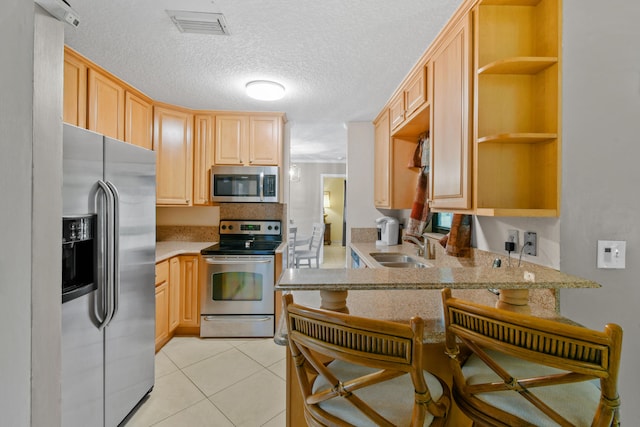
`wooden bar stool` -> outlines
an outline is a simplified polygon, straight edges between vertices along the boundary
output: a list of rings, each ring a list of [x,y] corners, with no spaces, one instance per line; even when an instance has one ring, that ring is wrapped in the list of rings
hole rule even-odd
[[[453,397],[460,409],[479,426],[585,426],[604,427],[619,425],[619,401],[617,382],[621,352],[622,330],[617,324],[607,324],[603,332],[476,304],[453,298],[449,289],[444,289],[442,293],[446,331],[446,350],[450,357],[453,374]]]
[[[288,341],[304,403],[305,418],[309,426],[440,426],[444,425],[450,402],[449,388],[441,379],[423,370],[422,343],[424,324],[421,318],[412,318],[410,325],[358,317],[326,310],[310,308],[294,304],[292,295],[288,294],[283,297],[288,330]]]

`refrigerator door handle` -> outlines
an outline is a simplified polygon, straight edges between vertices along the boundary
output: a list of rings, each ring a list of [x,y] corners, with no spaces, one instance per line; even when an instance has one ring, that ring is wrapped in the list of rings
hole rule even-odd
[[[112,238],[113,234],[113,196],[108,186],[101,180],[97,181],[99,189],[97,195],[101,191],[104,195],[106,202],[106,209],[100,209],[99,216],[102,223],[106,223],[106,227],[100,227],[99,232],[101,242],[106,242],[106,250],[103,254],[101,261],[102,265],[101,290],[101,298],[94,298],[94,313],[99,323],[97,328],[102,331],[112,318],[113,304],[113,274],[113,265],[113,242]]]
[[[113,296],[113,306],[111,318],[115,317],[117,313],[119,305],[120,285],[119,253],[119,245],[120,227],[119,223],[120,213],[120,196],[116,186],[108,180],[106,183],[111,191],[113,199],[113,218],[112,222],[113,228],[112,241],[113,241],[112,264],[113,290],[112,288]]]

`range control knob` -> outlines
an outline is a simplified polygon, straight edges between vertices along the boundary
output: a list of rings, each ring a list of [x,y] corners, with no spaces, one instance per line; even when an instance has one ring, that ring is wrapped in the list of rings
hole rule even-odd
[[[275,227],[276,232],[278,229],[279,231],[279,227],[277,224]]]
[[[226,225],[222,225],[221,229],[222,227],[222,230],[226,230],[227,226]]]
[[[233,228],[233,225],[229,225],[229,230],[233,230],[234,226]]]
[[[266,228],[269,230],[272,230],[273,227],[270,225]]]

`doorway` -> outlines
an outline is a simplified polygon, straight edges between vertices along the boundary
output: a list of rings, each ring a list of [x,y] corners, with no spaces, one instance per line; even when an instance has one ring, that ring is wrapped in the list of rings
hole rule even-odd
[[[320,193],[322,198],[321,202],[323,207],[322,214],[322,220],[325,224],[325,245],[332,245],[345,246],[346,242],[346,204],[345,206],[346,197],[345,193],[346,189],[346,175],[342,174],[321,174],[321,181],[322,190]]]

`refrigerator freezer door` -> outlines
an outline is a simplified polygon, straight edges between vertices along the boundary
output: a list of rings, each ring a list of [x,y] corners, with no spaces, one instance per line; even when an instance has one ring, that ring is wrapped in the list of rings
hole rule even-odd
[[[117,426],[150,390],[154,383],[155,330],[155,152],[147,150],[105,137],[105,167],[104,180],[116,189],[118,199],[118,250],[119,282],[116,286],[115,314],[105,330],[105,427]]]
[[[99,293],[95,291],[84,296],[62,304],[62,369],[61,373],[62,405],[62,425],[70,427],[98,426],[103,424],[103,334],[96,326],[97,322],[94,316],[94,299]],[[103,136],[65,124],[63,130],[63,215],[68,216],[96,213],[96,200],[97,183],[103,176]],[[97,276],[101,274],[100,268]]]

